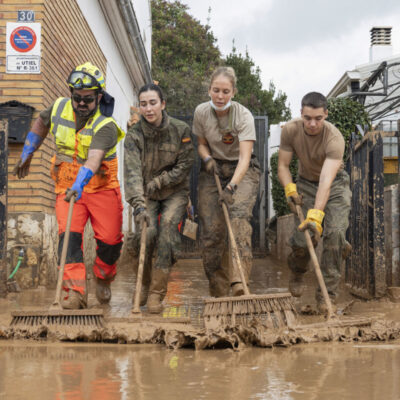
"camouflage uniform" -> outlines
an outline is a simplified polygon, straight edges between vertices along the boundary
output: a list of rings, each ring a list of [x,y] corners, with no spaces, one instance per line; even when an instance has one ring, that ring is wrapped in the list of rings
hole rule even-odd
[[[201,237],[203,249],[202,254],[204,269],[209,282],[210,296],[219,297],[229,295],[230,284],[241,282],[238,272],[232,267],[229,255],[227,230],[222,209],[218,202],[218,192],[214,177],[209,175],[205,171],[201,171],[199,177],[199,212],[201,231]],[[252,230],[250,222],[257,196],[260,172],[257,160],[253,158],[250,166],[233,197],[235,202],[228,207],[231,221],[232,229],[237,243],[246,280],[250,275],[252,264],[252,250],[251,246]],[[230,182],[236,168],[237,161],[226,161],[216,160],[219,166],[221,183],[223,188]]]
[[[150,293],[158,293],[163,298],[166,294],[169,271],[176,260],[176,252],[180,242],[178,226],[185,212],[189,193],[189,175],[194,159],[194,149],[191,142],[190,129],[186,123],[168,116],[164,111],[161,127],[155,127],[147,123],[143,118],[129,129],[125,139],[124,172],[125,199],[135,209],[145,207],[150,217],[150,223],[147,233],[147,248],[143,279],[143,286],[150,285]],[[144,188],[154,177],[161,177],[161,189],[157,189],[151,197],[146,199],[144,193]],[[133,246],[134,253],[138,254],[140,241],[140,229],[128,238],[128,245]],[[154,249],[154,269],[151,264]],[[161,218],[158,224],[158,218],[161,213]]]
[[[349,245],[345,238],[346,231],[349,224],[348,220],[349,216],[351,199],[352,194],[349,187],[349,176],[344,170],[340,170],[332,183],[328,202],[324,210],[325,214],[323,225],[324,229],[323,234],[323,250],[321,264],[321,271],[330,296],[334,299],[336,297],[341,275],[341,265],[349,250]],[[295,228],[289,243],[292,249],[292,253],[288,257],[288,265],[291,270],[296,273],[305,273],[308,269],[308,265],[310,258],[304,234]],[[303,214],[306,215],[309,209],[313,209],[319,183],[309,181],[299,176],[297,183],[297,192],[303,195]],[[322,299],[319,287],[316,296],[318,301]],[[301,223],[296,215],[296,227]]]

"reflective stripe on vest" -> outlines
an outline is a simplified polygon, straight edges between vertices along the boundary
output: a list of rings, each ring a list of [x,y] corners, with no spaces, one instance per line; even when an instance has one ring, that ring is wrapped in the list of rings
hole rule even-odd
[[[50,132],[54,135],[58,152],[70,157],[76,158],[85,161],[87,158],[89,149],[93,136],[105,125],[112,122],[116,125],[118,133],[118,142],[126,135],[118,125],[113,118],[103,116],[98,108],[94,116],[88,119],[84,128],[76,133],[75,115],[72,106],[71,100],[67,98],[58,98],[54,104],[52,110]],[[104,160],[108,161],[116,158],[116,145],[111,150],[106,153]]]

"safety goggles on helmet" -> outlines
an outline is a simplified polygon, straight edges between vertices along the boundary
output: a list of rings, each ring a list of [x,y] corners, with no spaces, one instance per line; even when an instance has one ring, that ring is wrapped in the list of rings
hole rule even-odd
[[[70,87],[74,89],[80,90],[85,89],[97,89],[101,90],[101,86],[99,82],[91,75],[83,71],[73,71],[70,75],[67,81]]]

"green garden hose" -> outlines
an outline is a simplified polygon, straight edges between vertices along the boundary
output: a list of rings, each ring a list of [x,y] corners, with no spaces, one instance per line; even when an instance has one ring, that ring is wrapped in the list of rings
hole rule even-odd
[[[10,275],[8,279],[9,280],[11,280],[14,276],[18,270],[24,258],[24,250],[22,247],[19,252],[19,254],[16,267],[14,269]]]

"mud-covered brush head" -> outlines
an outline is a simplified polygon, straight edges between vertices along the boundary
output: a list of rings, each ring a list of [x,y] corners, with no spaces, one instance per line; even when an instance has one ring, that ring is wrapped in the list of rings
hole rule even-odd
[[[252,324],[253,320],[256,319],[270,328],[280,328],[292,326],[296,325],[296,311],[292,300],[292,296],[288,293],[278,293],[280,294],[258,295],[254,295],[235,297],[229,297],[205,300],[205,306],[203,316],[206,327],[214,327],[217,325],[247,325]]]

